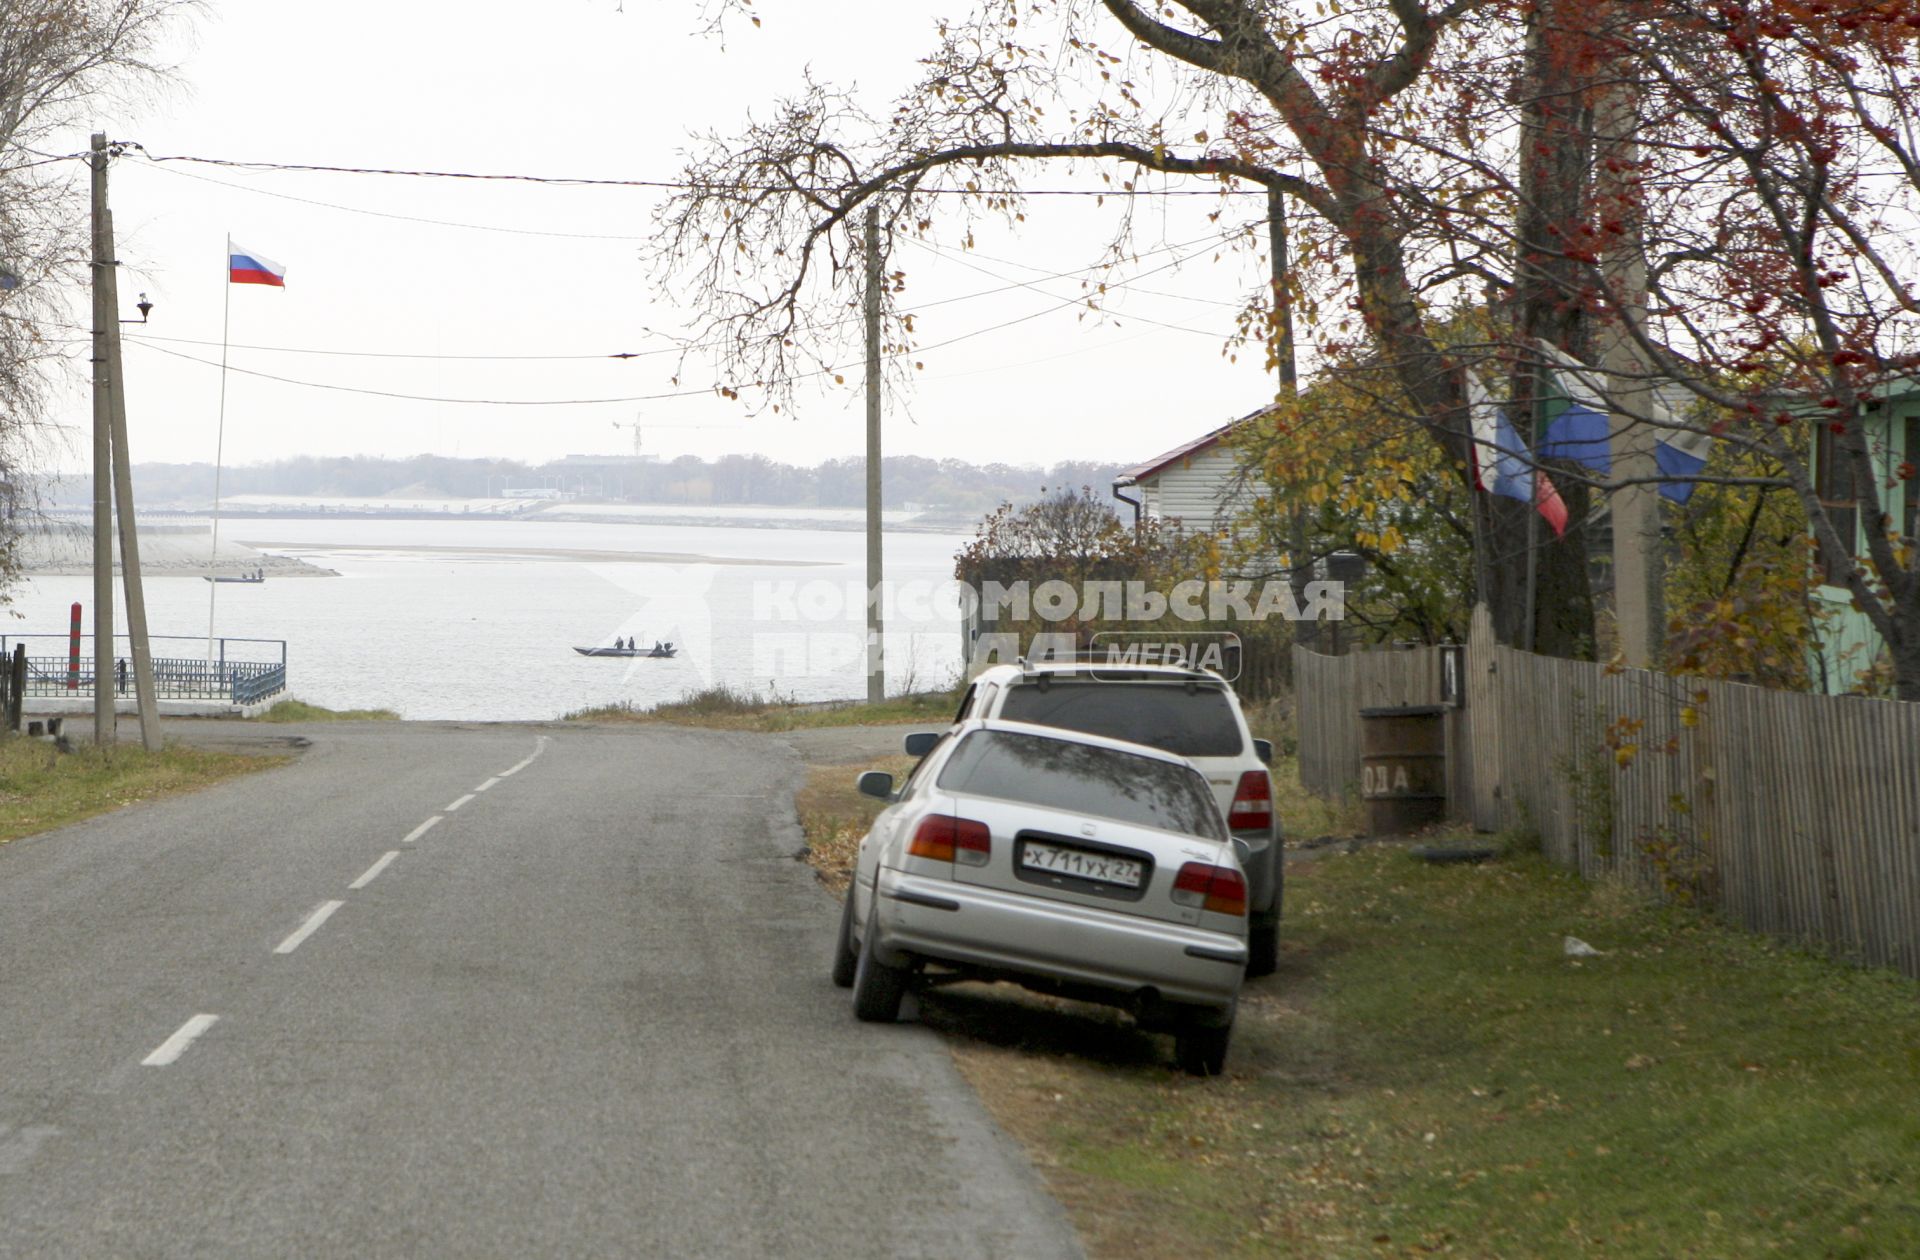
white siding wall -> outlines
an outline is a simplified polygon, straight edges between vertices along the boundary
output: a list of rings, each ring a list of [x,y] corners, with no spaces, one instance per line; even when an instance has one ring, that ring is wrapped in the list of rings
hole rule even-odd
[[[1145,511],[1154,517],[1180,517],[1191,530],[1212,528],[1217,517],[1224,516],[1223,524],[1230,524],[1233,517],[1250,505],[1250,495],[1233,495],[1238,478],[1236,470],[1238,452],[1219,444],[1179,461],[1141,481]]]

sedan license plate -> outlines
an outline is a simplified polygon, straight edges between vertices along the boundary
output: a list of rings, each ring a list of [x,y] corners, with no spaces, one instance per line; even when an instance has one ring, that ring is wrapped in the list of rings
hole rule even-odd
[[[1140,887],[1144,870],[1140,862],[1121,857],[1096,853],[1029,840],[1022,850],[1022,865],[1028,868],[1070,875],[1085,879],[1133,888]]]

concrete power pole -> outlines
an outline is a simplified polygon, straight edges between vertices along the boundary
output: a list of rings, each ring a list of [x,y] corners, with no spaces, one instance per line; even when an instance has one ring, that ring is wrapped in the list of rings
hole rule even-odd
[[[124,376],[118,318],[117,266],[113,259],[114,239],[112,210],[105,211],[103,234],[110,264],[103,269],[103,282],[107,291],[105,305],[115,318],[107,325],[110,378],[112,383],[110,412],[111,452],[116,512],[118,516],[122,571],[130,644],[143,747],[149,752],[159,752],[162,744],[142,582],[134,498],[131,482]]]
[[[111,506],[112,476],[110,422],[112,390],[108,329],[117,328],[118,310],[107,305],[111,294],[106,280],[111,268],[111,248],[105,240],[107,199],[107,155],[105,135],[97,133],[91,137],[92,277],[93,301],[93,603],[94,637],[93,658],[95,743],[107,745],[116,741],[113,687],[112,511]]]
[[[1296,357],[1288,272],[1290,267],[1284,196],[1278,189],[1267,189],[1270,245],[1270,279],[1274,316],[1275,358],[1280,384],[1280,400],[1291,404],[1298,395]],[[1305,587],[1313,578],[1312,562],[1308,555],[1307,513],[1303,507],[1295,506],[1289,509],[1289,546],[1292,562],[1289,578],[1297,608],[1305,605]],[[1319,623],[1303,620],[1295,623],[1295,640],[1309,648],[1319,641]]]
[[[881,440],[882,386],[880,328],[882,268],[880,255],[878,205],[869,205],[865,222],[865,283],[864,304],[866,353],[866,543],[867,609],[867,702],[877,704],[885,699],[885,672],[881,599],[883,580],[881,519],[882,507]]]
[[[131,485],[119,327],[117,277],[112,219],[107,203],[107,154],[104,134],[92,136],[94,363],[94,660],[95,740],[110,745],[116,738],[115,696],[119,674],[113,649],[112,558],[113,519],[117,505],[122,572],[127,602],[130,645],[144,748],[158,752],[161,740],[138,554],[137,523]]]
[[[1629,666],[1658,669],[1665,658],[1664,564],[1660,500],[1655,449],[1660,433],[1648,421],[1654,410],[1652,374],[1634,335],[1645,327],[1647,287],[1636,137],[1638,92],[1625,78],[1607,91],[1596,113],[1596,190],[1600,204],[1610,209],[1624,228],[1602,263],[1612,294],[1616,317],[1598,333],[1610,407],[1609,445],[1613,480],[1623,483],[1610,490],[1615,614],[1621,653]]]

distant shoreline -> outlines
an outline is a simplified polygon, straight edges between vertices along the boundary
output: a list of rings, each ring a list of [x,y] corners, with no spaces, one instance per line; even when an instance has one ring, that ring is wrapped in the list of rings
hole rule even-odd
[[[819,561],[716,556],[694,553],[586,549],[582,548],[497,547],[420,544],[354,544],[250,540],[243,540],[243,546],[310,552],[339,552],[451,554],[496,557],[507,559],[523,558],[572,560],[609,563],[693,564],[774,567],[830,567],[833,562]]]

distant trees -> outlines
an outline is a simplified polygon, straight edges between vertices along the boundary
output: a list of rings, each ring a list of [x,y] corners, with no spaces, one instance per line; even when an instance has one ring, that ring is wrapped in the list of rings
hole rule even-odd
[[[397,495],[480,498],[509,487],[554,486],[604,500],[654,504],[861,507],[864,503],[864,461],[857,458],[832,459],[812,468],[782,463],[760,455],[729,455],[710,461],[693,456],[637,465],[612,458],[605,466],[577,462],[545,464],[423,455],[406,458],[301,456],[269,463],[228,467],[222,472],[222,494],[330,495],[365,499]],[[1050,468],[899,456],[884,459],[885,506],[896,509],[909,504],[971,517],[1004,500],[1023,505],[1041,496],[1048,487],[1085,483],[1105,488],[1118,472],[1114,466],[1085,462],[1060,463]],[[137,475],[144,503],[203,505],[212,498],[213,472],[210,463],[138,465]],[[48,497],[73,504],[90,500],[90,479],[77,476],[50,488]]]

